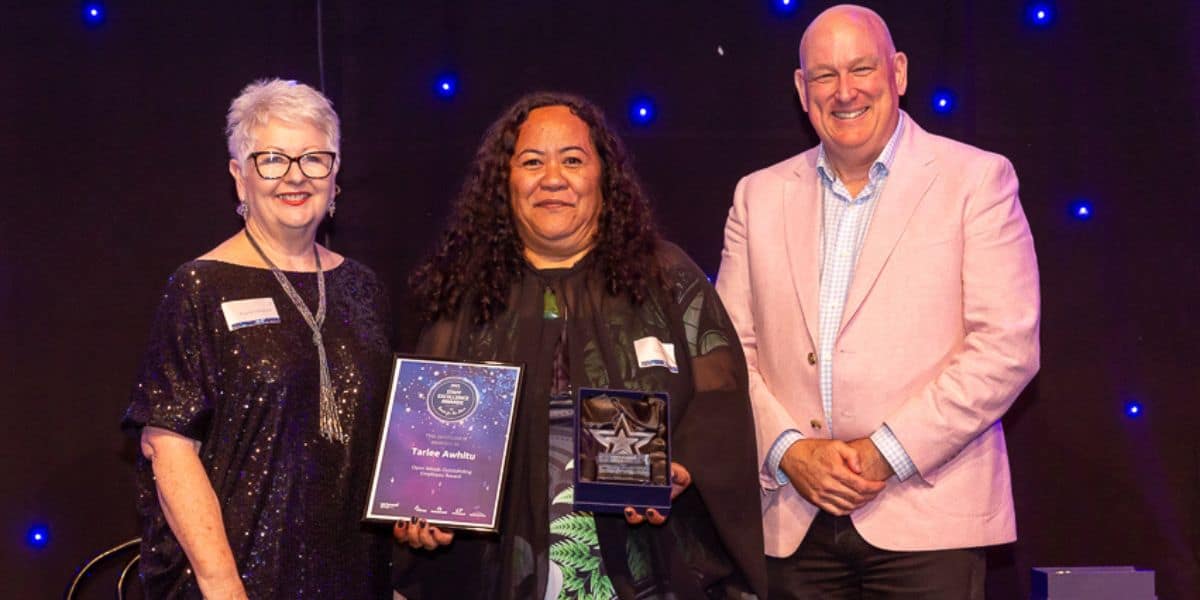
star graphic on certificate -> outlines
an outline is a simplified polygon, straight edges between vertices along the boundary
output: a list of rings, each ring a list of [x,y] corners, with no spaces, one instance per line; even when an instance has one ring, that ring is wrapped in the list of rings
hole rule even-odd
[[[593,437],[605,447],[605,451],[615,454],[635,455],[639,449],[649,443],[655,435],[650,432],[634,431],[627,421],[623,413],[618,416],[614,431],[594,430],[589,430]]]

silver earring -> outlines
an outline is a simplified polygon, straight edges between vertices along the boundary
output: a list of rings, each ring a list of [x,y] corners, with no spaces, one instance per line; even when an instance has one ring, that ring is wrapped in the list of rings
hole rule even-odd
[[[331,197],[328,205],[327,212],[329,217],[331,218],[334,216],[336,209],[336,196],[340,195],[342,191],[340,185],[335,184],[333,197]]]
[[[248,219],[249,209],[247,203],[243,200],[239,200],[238,206],[236,208],[236,213],[244,219]]]

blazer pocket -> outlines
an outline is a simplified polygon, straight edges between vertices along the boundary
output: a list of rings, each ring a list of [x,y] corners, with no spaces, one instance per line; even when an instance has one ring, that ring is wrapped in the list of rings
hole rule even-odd
[[[962,449],[957,455],[937,469],[922,477],[930,486],[927,496],[927,503],[938,512],[960,516],[976,516],[992,514],[998,509],[1011,488],[1002,434],[998,426],[993,426]]]
[[[898,250],[906,252],[921,252],[934,249],[941,250],[939,247],[957,243],[961,246],[961,236],[956,234],[931,237],[918,235],[906,236],[899,241],[897,245]]]

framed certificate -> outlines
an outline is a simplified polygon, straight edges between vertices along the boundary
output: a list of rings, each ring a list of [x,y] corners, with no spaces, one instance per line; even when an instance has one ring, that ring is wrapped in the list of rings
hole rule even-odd
[[[508,464],[508,454],[523,370],[519,365],[489,362],[470,362],[396,356],[386,414],[381,436],[364,520],[389,523],[414,516],[440,526],[490,532],[497,531],[499,505]]]

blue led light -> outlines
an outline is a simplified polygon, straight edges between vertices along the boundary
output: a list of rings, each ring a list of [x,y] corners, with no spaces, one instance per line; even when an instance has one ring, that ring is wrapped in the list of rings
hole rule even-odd
[[[26,540],[31,547],[38,548],[44,547],[49,543],[50,535],[48,527],[42,524],[35,524],[27,531]]]
[[[1141,403],[1134,401],[1130,401],[1125,404],[1124,413],[1131,418],[1136,418],[1142,415],[1144,411]]]
[[[655,106],[652,100],[646,97],[640,97],[634,99],[630,104],[629,116],[632,123],[638,126],[644,126],[650,124],[655,119],[656,113]]]
[[[953,93],[947,89],[940,89],[935,91],[932,98],[932,107],[935,112],[941,114],[949,114],[955,109],[955,98]]]
[[[458,81],[457,76],[451,73],[447,73],[439,76],[435,81],[434,90],[437,95],[443,98],[449,99],[455,96],[458,90]]]
[[[1032,2],[1026,6],[1026,19],[1029,24],[1035,27],[1047,27],[1052,24],[1055,14],[1053,5],[1047,2]]]
[[[801,4],[800,0],[772,0],[770,2],[772,11],[778,15],[783,16],[790,16],[796,13],[800,4]]]
[[[1081,199],[1072,203],[1069,211],[1072,217],[1078,220],[1085,221],[1091,219],[1094,213],[1094,209],[1091,201],[1085,199]]]
[[[89,26],[97,26],[104,23],[106,12],[102,2],[84,2],[82,6],[82,18],[85,24]]]

